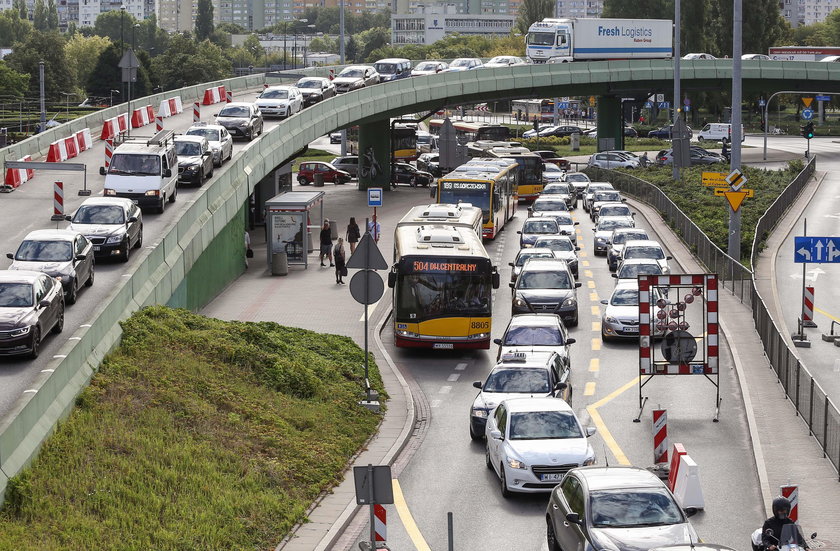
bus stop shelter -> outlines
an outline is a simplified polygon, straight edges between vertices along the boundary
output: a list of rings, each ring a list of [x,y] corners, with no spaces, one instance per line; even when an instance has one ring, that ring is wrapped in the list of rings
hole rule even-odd
[[[277,195],[266,202],[266,220],[267,262],[275,275],[286,275],[275,271],[275,266],[283,264],[283,260],[289,265],[301,265],[308,268],[308,253],[313,251],[311,228],[322,228],[324,219],[323,202],[325,193],[321,191],[289,191]]]

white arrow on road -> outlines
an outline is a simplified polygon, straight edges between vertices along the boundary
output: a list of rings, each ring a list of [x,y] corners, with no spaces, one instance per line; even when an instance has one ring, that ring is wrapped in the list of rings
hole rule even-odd
[[[807,271],[806,280],[816,282],[820,274],[821,275],[827,273],[818,267]],[[789,274],[789,277],[793,279],[802,279],[802,272]]]
[[[811,254],[810,250],[809,250],[804,247],[802,247],[795,252],[799,253],[802,256],[807,260],[810,261],[811,259]]]
[[[822,241],[817,241],[817,243],[813,246],[816,250],[816,260],[822,260],[822,250],[824,245],[823,245]]]
[[[827,260],[832,263],[836,257],[840,256],[840,249],[835,248],[834,240],[828,240],[827,255]]]
[[[829,214],[823,215],[826,217],[828,217],[840,219],[840,213],[836,213],[838,214]]]

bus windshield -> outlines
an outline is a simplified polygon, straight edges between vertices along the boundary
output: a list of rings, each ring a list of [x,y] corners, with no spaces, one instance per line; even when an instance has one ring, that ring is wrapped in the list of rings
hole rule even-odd
[[[479,128],[476,134],[476,140],[508,141],[511,136],[510,128],[503,126],[484,126]]]
[[[445,181],[440,183],[440,194],[439,203],[446,203],[454,204],[463,203],[469,203],[476,207],[481,208],[485,222],[489,220],[490,206],[490,182],[451,182]]]
[[[402,275],[397,282],[396,318],[402,320],[420,321],[424,319],[451,316],[491,316],[490,296],[492,291],[490,274],[467,275],[462,273],[444,273],[415,273]]]

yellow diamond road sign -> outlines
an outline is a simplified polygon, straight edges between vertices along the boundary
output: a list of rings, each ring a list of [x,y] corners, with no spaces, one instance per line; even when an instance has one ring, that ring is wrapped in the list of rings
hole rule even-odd
[[[702,172],[702,185],[709,187],[728,187],[730,184],[726,181],[727,173],[717,172]]]
[[[725,181],[731,186],[733,190],[738,191],[747,181],[746,177],[739,169],[735,169],[725,177]]]

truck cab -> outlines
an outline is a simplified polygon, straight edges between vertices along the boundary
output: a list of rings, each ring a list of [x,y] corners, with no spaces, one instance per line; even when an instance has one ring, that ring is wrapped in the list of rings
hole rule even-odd
[[[526,45],[526,54],[529,60],[534,63],[560,63],[573,61],[572,52],[572,22],[567,19],[545,19],[532,24],[528,31]]]

